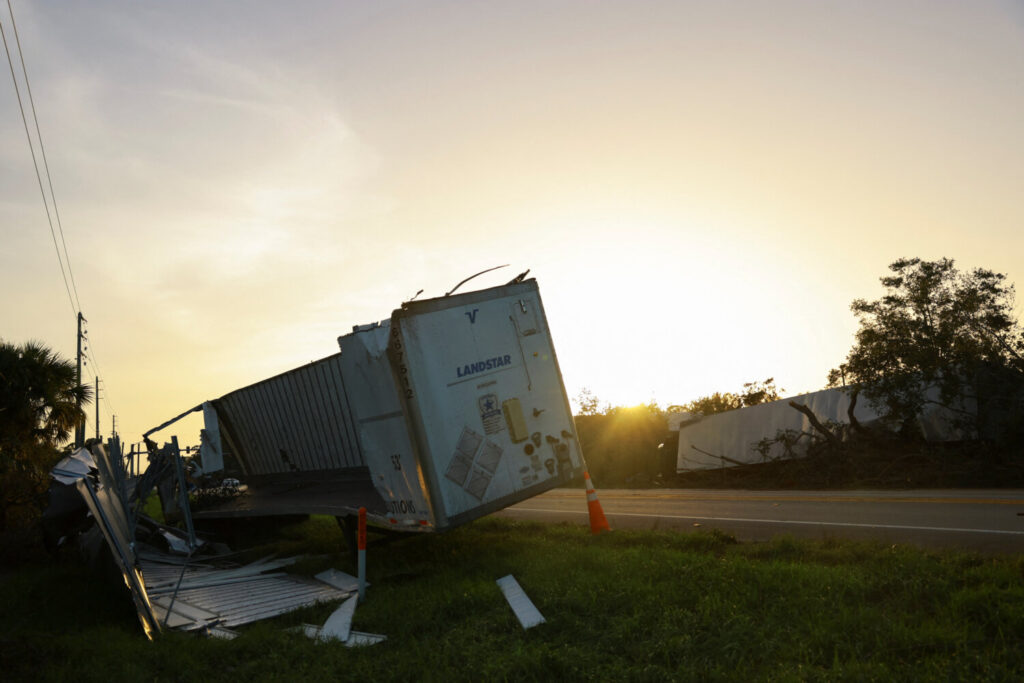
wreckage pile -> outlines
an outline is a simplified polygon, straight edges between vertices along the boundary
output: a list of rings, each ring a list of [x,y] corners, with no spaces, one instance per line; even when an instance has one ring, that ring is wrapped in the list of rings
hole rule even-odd
[[[159,487],[175,474],[184,485],[183,469],[176,448],[164,449],[152,454],[150,466],[141,477],[127,478],[118,440],[111,440],[106,448],[98,444],[89,452],[83,448],[57,465],[52,475],[59,484],[77,487],[96,525],[84,538],[87,544],[92,536],[92,554],[99,552],[104,541],[132,596],[143,632],[150,638],[165,629],[201,632],[209,636],[231,638],[238,635],[229,629],[319,603],[346,600],[322,627],[305,625],[301,628],[313,638],[340,640],[351,646],[379,643],[385,636],[350,632],[356,603],[357,580],[346,573],[331,569],[311,579],[278,571],[301,558],[265,559],[234,567],[225,558],[224,548],[199,540],[192,525],[185,486],[178,487],[186,530],[160,524],[141,513],[142,506],[155,485]],[[140,539],[140,530],[161,538],[169,550],[162,550]]]
[[[95,524],[79,535],[82,550],[95,561],[107,548],[132,597],[143,632],[150,639],[163,630],[180,630],[229,639],[239,635],[233,628],[321,603],[343,600],[322,626],[304,624],[293,629],[320,641],[342,641],[348,648],[369,645],[386,640],[386,636],[351,630],[355,609],[361,597],[360,579],[332,568],[310,578],[278,571],[302,559],[266,557],[244,565],[233,564],[229,548],[199,539],[193,526],[182,458],[175,439],[160,450],[151,443],[148,468],[140,476],[129,476],[117,439],[79,451],[61,461],[51,473],[55,481],[50,498],[62,501],[59,507],[66,510],[69,491],[77,490]],[[511,574],[496,581],[524,630],[546,621]],[[166,508],[168,499],[175,499],[185,530],[162,524],[140,512],[152,490],[158,490]]]

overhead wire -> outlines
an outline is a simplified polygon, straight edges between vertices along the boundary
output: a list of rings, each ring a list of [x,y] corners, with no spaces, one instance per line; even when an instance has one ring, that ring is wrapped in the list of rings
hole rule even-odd
[[[49,205],[43,185],[38,163],[26,116],[9,49],[5,30],[0,22],[0,31],[10,69],[20,113],[23,123],[39,187],[43,200],[49,226],[64,283],[72,309],[76,313],[81,309],[75,305],[61,253],[57,240]]]
[[[50,173],[41,130],[39,124],[29,79],[21,45],[18,31],[11,4],[11,0],[7,0],[9,14],[21,65],[27,94],[29,101],[46,177],[50,192],[50,200],[52,204],[64,253],[64,258],[78,310],[82,309],[80,301],[63,230],[56,198]]]
[[[86,354],[93,364],[95,368],[94,375],[102,378],[103,374],[95,355],[93,351],[89,350]],[[103,394],[103,399],[106,404],[108,409],[112,414],[116,412],[113,408],[112,404],[108,397],[109,390]]]
[[[0,21],[0,31],[28,144],[50,231],[69,302],[74,312],[79,315],[82,309],[55,195],[44,144],[32,93],[29,77],[11,4],[11,0],[7,0],[8,11],[15,40],[33,120],[50,194],[49,199],[44,188],[34,144],[30,130],[5,31]],[[89,370],[95,378],[99,378],[101,370],[94,351],[90,353],[87,346],[83,355],[92,362],[93,367]],[[115,414],[112,403],[104,391],[103,398],[111,414]],[[57,241],[57,231],[60,235],[60,247]],[[54,216],[57,223],[57,230],[54,229]],[[50,203],[53,203],[53,215],[50,210]],[[63,258],[61,252],[63,246]]]
[[[83,334],[85,343],[83,345],[83,355],[92,365],[90,371],[94,377],[101,378],[101,383],[103,374],[95,354],[95,350],[91,347],[92,342],[88,337],[88,329],[86,328]],[[106,391],[102,397],[110,414],[116,414],[112,403],[108,397],[109,391]],[[99,396],[94,399],[99,401]]]

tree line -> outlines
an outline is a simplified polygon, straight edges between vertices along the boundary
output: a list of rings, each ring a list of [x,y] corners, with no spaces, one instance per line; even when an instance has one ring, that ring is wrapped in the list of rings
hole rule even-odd
[[[848,391],[853,402],[866,401],[882,416],[880,424],[867,428],[856,420],[851,406],[848,423],[826,422],[809,413],[812,430],[805,432],[786,430],[750,446],[769,453],[773,444],[781,444],[786,454],[819,456],[834,461],[868,451],[905,452],[908,447],[924,447],[919,421],[926,412],[939,410],[955,439],[944,447],[976,458],[980,453],[988,464],[1024,468],[1024,332],[1015,313],[1015,290],[1004,275],[984,268],[960,271],[952,259],[901,258],[889,264],[889,273],[880,279],[885,293],[876,300],[855,299],[850,306],[859,324],[848,356],[828,373],[826,386]],[[655,402],[632,409],[604,405],[586,388],[577,398],[579,410],[576,420],[584,453],[596,482],[611,485],[639,485],[668,481],[675,473],[675,458],[678,435],[667,432],[668,414],[683,411],[697,418],[778,400],[783,390],[770,379],[747,383],[737,392],[718,392],[661,410]],[[807,407],[790,404],[807,415]]]

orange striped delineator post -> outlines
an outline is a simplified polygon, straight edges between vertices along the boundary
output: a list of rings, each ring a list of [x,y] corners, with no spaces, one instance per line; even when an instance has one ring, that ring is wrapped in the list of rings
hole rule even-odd
[[[358,531],[357,544],[358,548],[357,552],[358,558],[358,600],[360,603],[365,601],[366,584],[366,533],[366,507],[361,507],[358,512]]]
[[[589,474],[585,470],[584,475],[590,524],[592,534],[598,534],[604,531],[611,531],[610,526],[606,518]]]

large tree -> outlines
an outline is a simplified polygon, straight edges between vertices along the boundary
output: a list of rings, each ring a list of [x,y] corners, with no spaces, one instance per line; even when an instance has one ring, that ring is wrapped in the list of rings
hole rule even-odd
[[[778,400],[785,389],[775,386],[774,379],[770,377],[763,381],[748,382],[743,384],[743,389],[740,393],[718,392],[698,398],[684,405],[669,407],[668,412],[687,412],[694,415],[707,416]]]
[[[58,449],[71,435],[75,427],[86,418],[78,406],[79,401],[89,402],[92,392],[88,386],[78,386],[75,365],[40,343],[31,341],[19,346],[0,340],[0,530],[6,526],[6,513],[11,508],[35,504],[46,487],[48,471],[59,455]]]
[[[890,264],[891,275],[880,278],[886,293],[877,301],[856,300],[850,305],[859,322],[854,345],[844,363],[829,373],[829,385],[853,385],[896,424],[910,425],[929,404],[939,404],[958,417],[955,421],[967,436],[1004,437],[1020,412],[1024,379],[1024,335],[1014,313],[1014,289],[1003,274],[980,268],[965,273],[957,269],[952,259],[929,261],[903,258]]]

